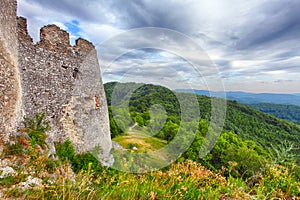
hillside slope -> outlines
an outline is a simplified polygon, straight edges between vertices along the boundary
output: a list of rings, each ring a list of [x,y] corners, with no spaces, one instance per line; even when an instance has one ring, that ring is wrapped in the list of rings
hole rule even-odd
[[[294,123],[283,120],[256,110],[247,106],[239,104],[235,101],[228,100],[227,103],[227,110],[224,131],[232,131],[244,140],[250,140],[254,141],[262,146],[266,149],[273,145],[277,145],[285,141],[292,143],[297,147],[300,143],[300,126]],[[169,118],[180,120],[180,107],[176,98],[176,95],[170,90],[161,86],[153,85],[145,85],[130,83],[121,83],[121,87],[126,100],[130,99],[129,106],[131,113],[147,113],[151,105],[158,104],[158,103],[164,106]],[[210,120],[210,109],[211,97],[197,95],[199,103],[201,118],[208,121]],[[111,92],[117,83],[105,83],[105,90],[109,104],[111,100]],[[133,86],[138,89],[134,91],[131,97],[127,96],[124,88],[130,89]],[[186,96],[187,101],[190,97],[188,93],[180,93],[180,95]],[[295,153],[300,154],[299,148]]]
[[[275,104],[265,103],[260,103],[258,104],[249,104],[248,106],[265,113],[270,114],[282,119],[288,120],[294,122],[300,123],[300,106],[290,105]]]

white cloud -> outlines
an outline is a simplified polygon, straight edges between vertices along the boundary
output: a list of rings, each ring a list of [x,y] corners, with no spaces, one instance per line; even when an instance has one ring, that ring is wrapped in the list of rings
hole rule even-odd
[[[216,73],[221,75],[226,83],[226,87],[230,90],[247,90],[268,91],[279,90],[284,91],[284,87],[279,86],[277,80],[297,80],[300,75],[299,57],[300,45],[300,25],[298,21],[300,14],[299,10],[300,2],[296,0],[281,1],[277,0],[256,0],[246,1],[234,0],[230,1],[208,0],[192,0],[182,1],[178,0],[168,1],[132,0],[125,3],[121,0],[95,0],[91,1],[73,0],[53,0],[49,1],[31,0],[18,0],[18,14],[28,18],[29,31],[36,42],[38,40],[40,27],[49,24],[54,23],[64,29],[68,28],[64,24],[77,20],[80,31],[76,34],[70,33],[72,41],[78,35],[90,40],[98,47],[100,43],[129,29],[153,26],[172,29],[181,32],[196,41],[205,52],[201,56],[195,50],[184,48],[190,44],[163,36],[159,44],[162,49],[181,43],[182,49],[176,49],[177,55],[163,52],[151,52],[153,57],[160,56],[160,60],[153,61],[146,51],[141,51],[138,58],[128,57],[117,65],[110,69],[114,78],[123,68],[123,72],[127,67],[139,65],[162,74],[167,78],[171,74],[156,68],[161,61],[161,66],[170,67],[175,64],[177,70],[186,70],[183,64],[178,64],[178,55],[196,62],[205,61],[203,56],[206,52],[219,71],[202,66],[202,75],[211,76]],[[118,44],[113,44],[119,48],[111,49],[111,55],[127,52],[128,49],[135,49],[143,45],[150,46],[154,39],[152,35],[145,33],[145,35],[134,35],[123,40]],[[291,90],[299,90],[299,82],[295,81],[291,82],[280,83]],[[190,80],[189,70],[180,74]],[[103,49],[98,48],[100,59],[106,59],[100,56]],[[270,83],[267,88],[262,82]],[[101,60],[102,65],[107,64],[105,60]],[[122,49],[122,43],[128,45]],[[140,73],[141,77],[146,73]]]
[[[68,29],[63,23],[59,22],[55,22],[51,23],[53,24],[61,28],[61,29],[66,31]]]

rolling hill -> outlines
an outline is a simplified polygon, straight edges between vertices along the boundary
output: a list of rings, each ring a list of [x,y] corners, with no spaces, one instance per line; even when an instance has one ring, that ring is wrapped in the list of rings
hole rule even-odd
[[[267,103],[280,104],[295,105],[300,106],[300,94],[297,93],[293,94],[283,94],[263,93],[258,93],[238,92],[226,92],[226,98],[229,100],[235,100],[243,104],[248,104]],[[177,89],[176,92],[182,92],[193,93],[201,95],[216,97],[220,97],[222,93],[223,92],[211,92],[207,90],[195,90],[181,89]]]
[[[227,107],[226,118],[224,126],[224,131],[230,131],[234,133],[239,137],[245,140],[252,140],[266,149],[274,145],[280,144],[283,141],[287,141],[292,143],[297,147],[300,143],[300,125],[286,121],[264,113],[245,105],[240,104],[235,101],[227,100]],[[109,106],[111,102],[111,94],[117,84],[119,85],[118,90],[114,92],[120,97],[123,95],[124,99],[129,102],[129,107],[130,113],[136,116],[139,112],[142,117],[146,116],[144,120],[145,124],[147,124],[147,113],[152,104],[160,104],[164,107],[168,115],[168,117],[174,121],[180,121],[180,106],[175,94],[181,94],[187,101],[190,97],[188,93],[175,93],[169,89],[158,85],[129,83],[121,83],[111,82],[104,85]],[[200,109],[201,119],[208,121],[210,121],[211,97],[201,95],[197,95]],[[132,91],[131,95],[127,96],[127,91]],[[296,153],[300,154],[299,148]]]

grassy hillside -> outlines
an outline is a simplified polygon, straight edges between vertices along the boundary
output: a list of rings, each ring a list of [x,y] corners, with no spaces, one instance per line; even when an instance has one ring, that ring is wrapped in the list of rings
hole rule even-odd
[[[282,119],[288,120],[293,122],[300,123],[300,106],[290,105],[275,104],[265,103],[260,103],[258,104],[249,104],[248,106],[265,113],[270,114]]]
[[[132,173],[127,173],[109,168],[102,167],[96,159],[89,153],[75,155],[74,148],[68,141],[62,144],[57,144],[58,156],[60,158],[55,160],[47,156],[47,152],[40,151],[41,147],[29,145],[29,141],[22,137],[22,143],[15,143],[22,147],[19,152],[10,151],[12,147],[8,143],[4,150],[5,155],[0,156],[15,173],[4,176],[0,178],[0,189],[1,199],[87,199],[91,200],[106,199],[149,199],[153,200],[158,199],[229,199],[239,199],[243,200],[260,199],[296,199],[299,195],[300,184],[294,174],[292,174],[288,168],[278,165],[270,165],[265,167],[264,174],[257,174],[253,179],[245,180],[232,176],[235,172],[236,163],[232,163],[230,168],[224,168],[218,172],[214,172],[206,168],[200,164],[189,160],[183,160],[176,162],[165,168],[152,172],[136,174]],[[131,164],[126,161],[123,165]]]
[[[201,142],[201,133],[207,129],[207,123],[202,119],[199,123],[199,127],[194,142],[185,154],[180,158],[166,167],[149,172],[142,171],[137,174],[133,173],[128,173],[112,168],[103,167],[94,156],[97,150],[76,155],[73,145],[68,140],[63,143],[55,143],[56,155],[49,157],[49,150],[45,140],[47,136],[46,131],[50,129],[44,115],[40,115],[35,119],[28,119],[33,123],[29,124],[24,123],[24,128],[11,138],[9,142],[5,143],[0,158],[1,163],[0,170],[0,199],[154,199],[258,199],[297,199],[300,194],[299,172],[296,163],[279,160],[267,159],[266,152],[252,141],[242,139],[232,132],[223,132],[211,154],[202,161],[215,161],[211,164],[219,164],[220,168],[211,170],[202,164],[194,161],[193,152]],[[141,161],[138,156],[140,152],[157,150],[168,143],[168,141],[153,137],[149,137],[149,125],[141,128],[134,124],[127,129],[128,134],[116,135],[114,139],[123,145],[130,156],[117,158],[122,160],[122,166],[137,166]],[[176,121],[171,114],[169,124],[162,132],[162,136],[176,128]],[[282,148],[276,153],[281,153],[288,149]],[[136,150],[129,150],[136,146]],[[254,170],[250,174],[248,170]],[[114,155],[117,150],[113,150]]]

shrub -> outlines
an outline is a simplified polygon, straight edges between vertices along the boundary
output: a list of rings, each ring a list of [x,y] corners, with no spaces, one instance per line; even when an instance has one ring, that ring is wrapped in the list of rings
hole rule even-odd
[[[63,143],[55,143],[56,154],[62,162],[63,161],[72,161],[74,159],[75,155],[75,151],[74,147],[70,141],[71,140],[67,140]]]
[[[4,152],[3,150],[4,155],[19,155],[23,153],[24,153],[24,146],[27,146],[27,142],[25,137],[21,135],[14,137],[10,137],[10,142],[5,145]]]
[[[82,170],[88,170],[90,162],[91,164],[92,162],[91,168],[96,171],[101,171],[102,167],[99,161],[94,154],[98,154],[95,152],[88,152],[76,155],[74,146],[73,145],[70,141],[71,140],[67,140],[63,143],[55,143],[56,153],[60,160],[64,162],[70,162],[71,165],[72,163],[72,169],[73,169],[75,173],[79,173]],[[97,151],[97,148],[94,150]]]
[[[31,144],[34,146],[36,144],[40,145],[42,148],[46,143],[45,141],[47,136],[45,132],[51,129],[48,121],[45,120],[45,114],[43,113],[41,114],[37,114],[32,118],[25,118],[24,122],[23,123],[25,128],[25,132],[27,133],[30,138]]]

